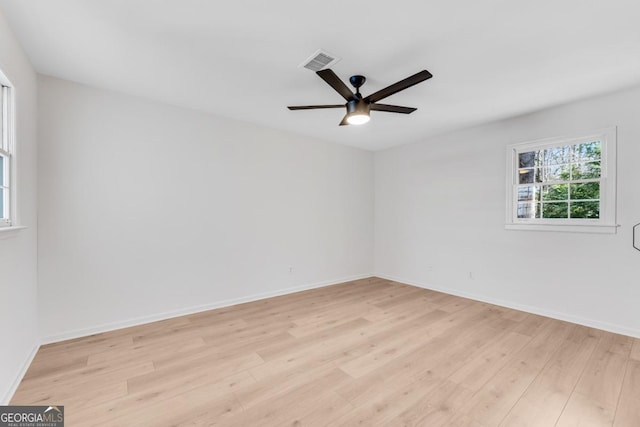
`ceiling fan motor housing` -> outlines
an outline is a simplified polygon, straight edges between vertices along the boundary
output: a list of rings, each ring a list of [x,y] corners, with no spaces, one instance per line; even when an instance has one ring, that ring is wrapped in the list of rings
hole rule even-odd
[[[369,115],[370,109],[370,104],[366,101],[360,98],[358,99],[353,99],[347,102],[346,106],[348,115],[354,114],[361,115]]]

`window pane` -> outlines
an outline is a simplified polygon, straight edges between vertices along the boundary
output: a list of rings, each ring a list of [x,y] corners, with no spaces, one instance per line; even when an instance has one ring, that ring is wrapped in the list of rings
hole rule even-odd
[[[582,162],[593,160],[601,160],[601,141],[594,141],[575,145],[572,147],[573,157],[573,162],[577,163]]]
[[[570,178],[569,165],[556,165],[554,166],[546,167],[542,169],[542,182],[555,181],[568,181]]]
[[[551,166],[555,165],[566,164],[570,162],[570,155],[571,151],[569,146],[564,146],[562,147],[555,147],[544,150],[544,166]]]
[[[519,172],[519,184],[523,184],[532,183],[534,182],[534,169],[520,169]]]
[[[540,201],[540,186],[524,186],[518,188],[518,201]]]
[[[518,218],[540,218],[540,203],[522,202],[518,202],[517,214]]]
[[[518,168],[531,168],[540,165],[540,151],[530,151],[532,152],[519,153],[519,163]]]
[[[1,154],[0,157],[0,187],[4,185],[4,166],[5,156],[4,158]]]
[[[560,184],[558,185],[549,185],[543,186],[542,195],[542,200],[547,201],[559,200],[566,201],[568,198],[568,184]]]
[[[568,202],[553,202],[551,203],[544,203],[543,208],[543,218],[568,218]]]
[[[540,183],[543,181],[542,172],[542,168],[536,168],[535,177],[535,181],[536,183]]]
[[[577,163],[572,166],[572,180],[582,179],[601,178],[601,164],[600,160],[595,162]]]
[[[600,182],[589,182],[587,183],[571,184],[571,200],[600,199]]]
[[[597,201],[591,201],[587,202],[571,202],[571,218],[581,218],[598,219],[599,215],[600,203]]]
[[[0,218],[5,218],[4,211],[4,191],[7,191],[4,189],[0,188]]]

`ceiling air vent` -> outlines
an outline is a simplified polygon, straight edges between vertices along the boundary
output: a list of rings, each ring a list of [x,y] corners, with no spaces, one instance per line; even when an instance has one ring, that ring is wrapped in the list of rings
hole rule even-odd
[[[324,69],[337,63],[341,59],[325,51],[321,49],[317,51],[303,62],[300,66],[306,68],[315,72]]]

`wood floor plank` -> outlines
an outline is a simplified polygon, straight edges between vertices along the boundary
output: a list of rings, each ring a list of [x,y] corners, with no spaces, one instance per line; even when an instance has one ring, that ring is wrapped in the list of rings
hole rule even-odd
[[[199,397],[205,390],[209,399],[231,396],[235,390],[253,385],[256,381],[245,371],[218,380],[205,376],[183,380],[176,378],[167,379],[165,383],[152,389],[144,389],[136,391],[129,391],[126,396],[117,399],[105,400],[100,403],[89,406],[84,406],[79,409],[71,408],[75,419],[103,420],[107,422],[113,419],[123,419],[144,412],[143,408],[156,407],[162,407],[162,405],[173,405],[176,397],[192,396]]]
[[[255,351],[266,361],[273,359],[286,353],[291,353],[318,342],[325,342],[328,340],[335,339],[344,334],[356,334],[370,329],[372,322],[363,318],[357,318],[344,323],[340,323],[334,326],[324,329],[313,334],[295,338],[287,331],[285,334],[287,339],[277,340],[272,339],[268,342],[262,343]]]
[[[145,328],[149,325],[143,325],[133,328],[129,328],[93,335],[86,337],[73,339],[51,344],[46,344],[40,347],[38,354],[44,356],[61,355],[72,355],[75,357],[85,356],[97,352],[111,349],[126,348],[130,348],[133,342],[130,332],[138,330],[134,328]],[[187,320],[182,318],[178,318],[153,323],[153,328],[160,327],[178,322],[187,322]]]
[[[490,347],[501,335],[491,328],[475,328],[459,334],[452,333],[439,337],[410,353],[392,360],[380,368],[361,377],[356,378],[336,391],[357,406],[362,405],[397,387],[402,387],[408,384],[420,380],[429,383],[433,381],[439,382],[445,379],[486,347]]]
[[[197,380],[203,377],[216,381],[220,379],[245,370],[263,363],[262,359],[255,353],[250,353],[243,355],[236,356],[230,355],[225,355],[225,357],[217,359],[213,358],[190,359],[187,361],[177,361],[172,365],[155,370],[151,372],[133,376],[127,380],[127,386],[130,393],[147,392],[165,388],[169,385],[176,386]]]
[[[359,425],[453,427],[537,426],[602,425],[621,427],[640,426],[640,340],[378,278],[369,278],[132,327],[42,346],[10,403],[15,404],[63,404],[69,426],[350,426]]]
[[[294,326],[287,330],[288,333],[297,338],[313,335],[324,330],[349,323],[355,320],[360,319],[369,314],[380,311],[379,308],[365,304],[353,304],[349,307],[340,306],[328,312],[319,314],[312,316],[303,318],[294,322]]]
[[[520,334],[527,335],[532,337],[538,334],[542,328],[552,321],[551,319],[540,316],[533,314],[528,314],[524,318],[512,331]]]
[[[450,377],[453,382],[463,385],[469,389],[477,391],[506,364],[509,359],[525,345],[531,340],[531,337],[515,333],[509,332],[493,345],[487,348]]]
[[[458,413],[448,421],[448,427],[486,427],[466,415],[462,413]]]
[[[313,427],[316,426],[329,426],[334,425],[337,419],[353,411],[353,406],[346,400],[335,393],[332,392],[324,394],[322,399],[316,403],[315,407],[311,412],[304,415],[293,421],[290,425],[297,426]]]
[[[624,382],[613,425],[615,427],[635,427],[640,426],[640,361],[633,359],[628,362]]]
[[[392,424],[407,426],[416,426],[447,427],[452,424],[452,419],[458,416],[458,412],[466,401],[473,396],[473,391],[448,379],[438,387],[437,392],[426,396],[415,405],[412,406],[399,415],[397,419],[393,420]]]
[[[606,426],[612,426],[624,378],[631,347],[632,339],[621,335],[613,334],[603,334],[563,412],[557,423],[558,427],[581,425]]]
[[[458,324],[472,317],[472,313],[447,315],[443,312],[436,310],[416,320],[401,330],[396,331],[392,336],[378,342],[370,350],[339,365],[341,369],[356,378],[374,370],[396,357],[410,352],[423,344],[422,340],[427,341],[443,333],[448,329],[452,329]]]
[[[127,379],[137,375],[151,374],[155,369],[152,362],[148,360],[136,360],[134,359],[125,364],[106,364],[98,366],[91,366],[80,369],[75,369],[71,370],[67,373],[61,373],[55,376],[34,377],[22,381],[13,399],[22,398],[30,400],[33,393],[37,393],[46,390],[53,392],[59,390],[76,390],[81,389],[86,385],[116,381],[127,381]],[[46,384],[45,388],[42,387]]]
[[[555,425],[562,412],[584,369],[598,343],[600,336],[599,332],[586,327],[581,326],[574,329],[571,334],[521,397],[500,426],[542,427]]]
[[[221,424],[231,426],[253,426],[266,425],[279,426],[300,424],[299,419],[309,415],[316,409],[318,402],[323,402],[329,395],[332,400],[335,396],[331,388],[349,380],[348,375],[338,369],[333,369],[321,377],[305,383],[287,393],[262,402],[243,411],[239,416],[232,418]]]
[[[201,337],[190,338],[190,339],[150,344],[141,345],[135,343],[131,348],[113,349],[105,350],[90,354],[87,361],[87,366],[92,366],[108,364],[126,363],[131,360],[150,360],[154,354],[174,354],[179,358],[179,354],[201,348],[206,345],[204,341]]]
[[[31,392],[21,391],[14,396],[13,401],[18,402],[28,401],[33,405],[47,405],[53,402],[65,402],[66,407],[80,408],[91,407],[107,400],[118,400],[127,396],[128,392],[127,387],[126,380],[113,380],[105,381],[97,380],[76,385],[83,389],[84,393],[77,393],[76,388],[68,387],[59,387],[55,389],[45,389],[39,388]]]
[[[412,326],[422,325],[427,321],[446,316],[445,312],[429,312],[418,317],[408,320],[404,317],[402,322],[393,322],[385,323],[385,328],[380,329],[380,325],[374,324],[365,326],[352,332],[327,339],[323,341],[310,344],[294,351],[285,353],[251,370],[252,375],[257,379],[265,378],[277,372],[295,368],[312,360],[324,362],[344,363],[373,351],[384,343],[397,337],[403,331],[410,330]]]
[[[637,338],[633,340],[632,350],[630,356],[631,359],[638,361],[640,361],[640,339]]]
[[[332,363],[328,363],[313,361],[309,362],[292,370],[288,370],[260,380],[254,380],[254,383],[249,386],[243,387],[234,393],[245,409],[247,409],[273,398],[284,395],[306,384],[317,380],[337,369]]]
[[[57,374],[65,373],[71,370],[79,370],[88,367],[88,355],[69,356],[65,354],[47,355],[41,355],[37,354],[36,357],[24,376],[25,381],[31,378],[41,378],[47,376],[54,376]]]
[[[173,397],[170,404],[166,401],[157,401],[141,403],[125,415],[117,418],[107,414],[104,418],[94,417],[93,422],[97,421],[99,425],[118,425],[127,426],[131,425],[148,427],[165,426],[193,426],[216,425],[223,420],[243,412],[242,407],[232,394],[219,394],[211,393],[211,389],[216,386],[207,385],[200,388],[194,389]]]
[[[497,427],[535,378],[552,355],[557,349],[574,326],[564,322],[553,322],[536,336],[510,360],[508,364],[486,383],[466,404],[462,411],[480,423]]]
[[[402,383],[396,382],[385,390],[381,390],[374,396],[358,406],[347,414],[333,422],[332,425],[337,426],[358,426],[391,425],[391,420],[395,419],[408,407],[417,401],[426,394],[430,394],[441,386],[443,381],[430,373],[426,373],[413,381],[406,381]]]

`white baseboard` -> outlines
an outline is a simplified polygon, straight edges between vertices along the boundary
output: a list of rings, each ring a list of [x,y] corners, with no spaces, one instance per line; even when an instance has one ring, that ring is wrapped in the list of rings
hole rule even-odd
[[[640,330],[591,319],[584,318],[565,313],[557,312],[538,307],[493,298],[449,288],[436,286],[411,280],[378,273],[373,276],[393,281],[435,291],[483,302],[547,317],[594,328],[618,334],[629,336],[636,338],[640,338]]]
[[[8,405],[15,393],[17,389],[28,369],[36,355],[40,347],[40,344],[36,343],[33,347],[30,353],[23,363],[23,364],[17,375],[6,394],[2,397],[2,401],[0,401],[0,405]]]
[[[372,274],[360,274],[327,281],[320,282],[288,288],[256,294],[244,297],[225,300],[197,306],[130,319],[126,320],[99,325],[92,327],[79,329],[53,335],[42,337],[42,344],[48,344],[91,335],[115,330],[168,319],[215,309],[259,300],[303,291],[337,284],[367,278],[372,276]]]

